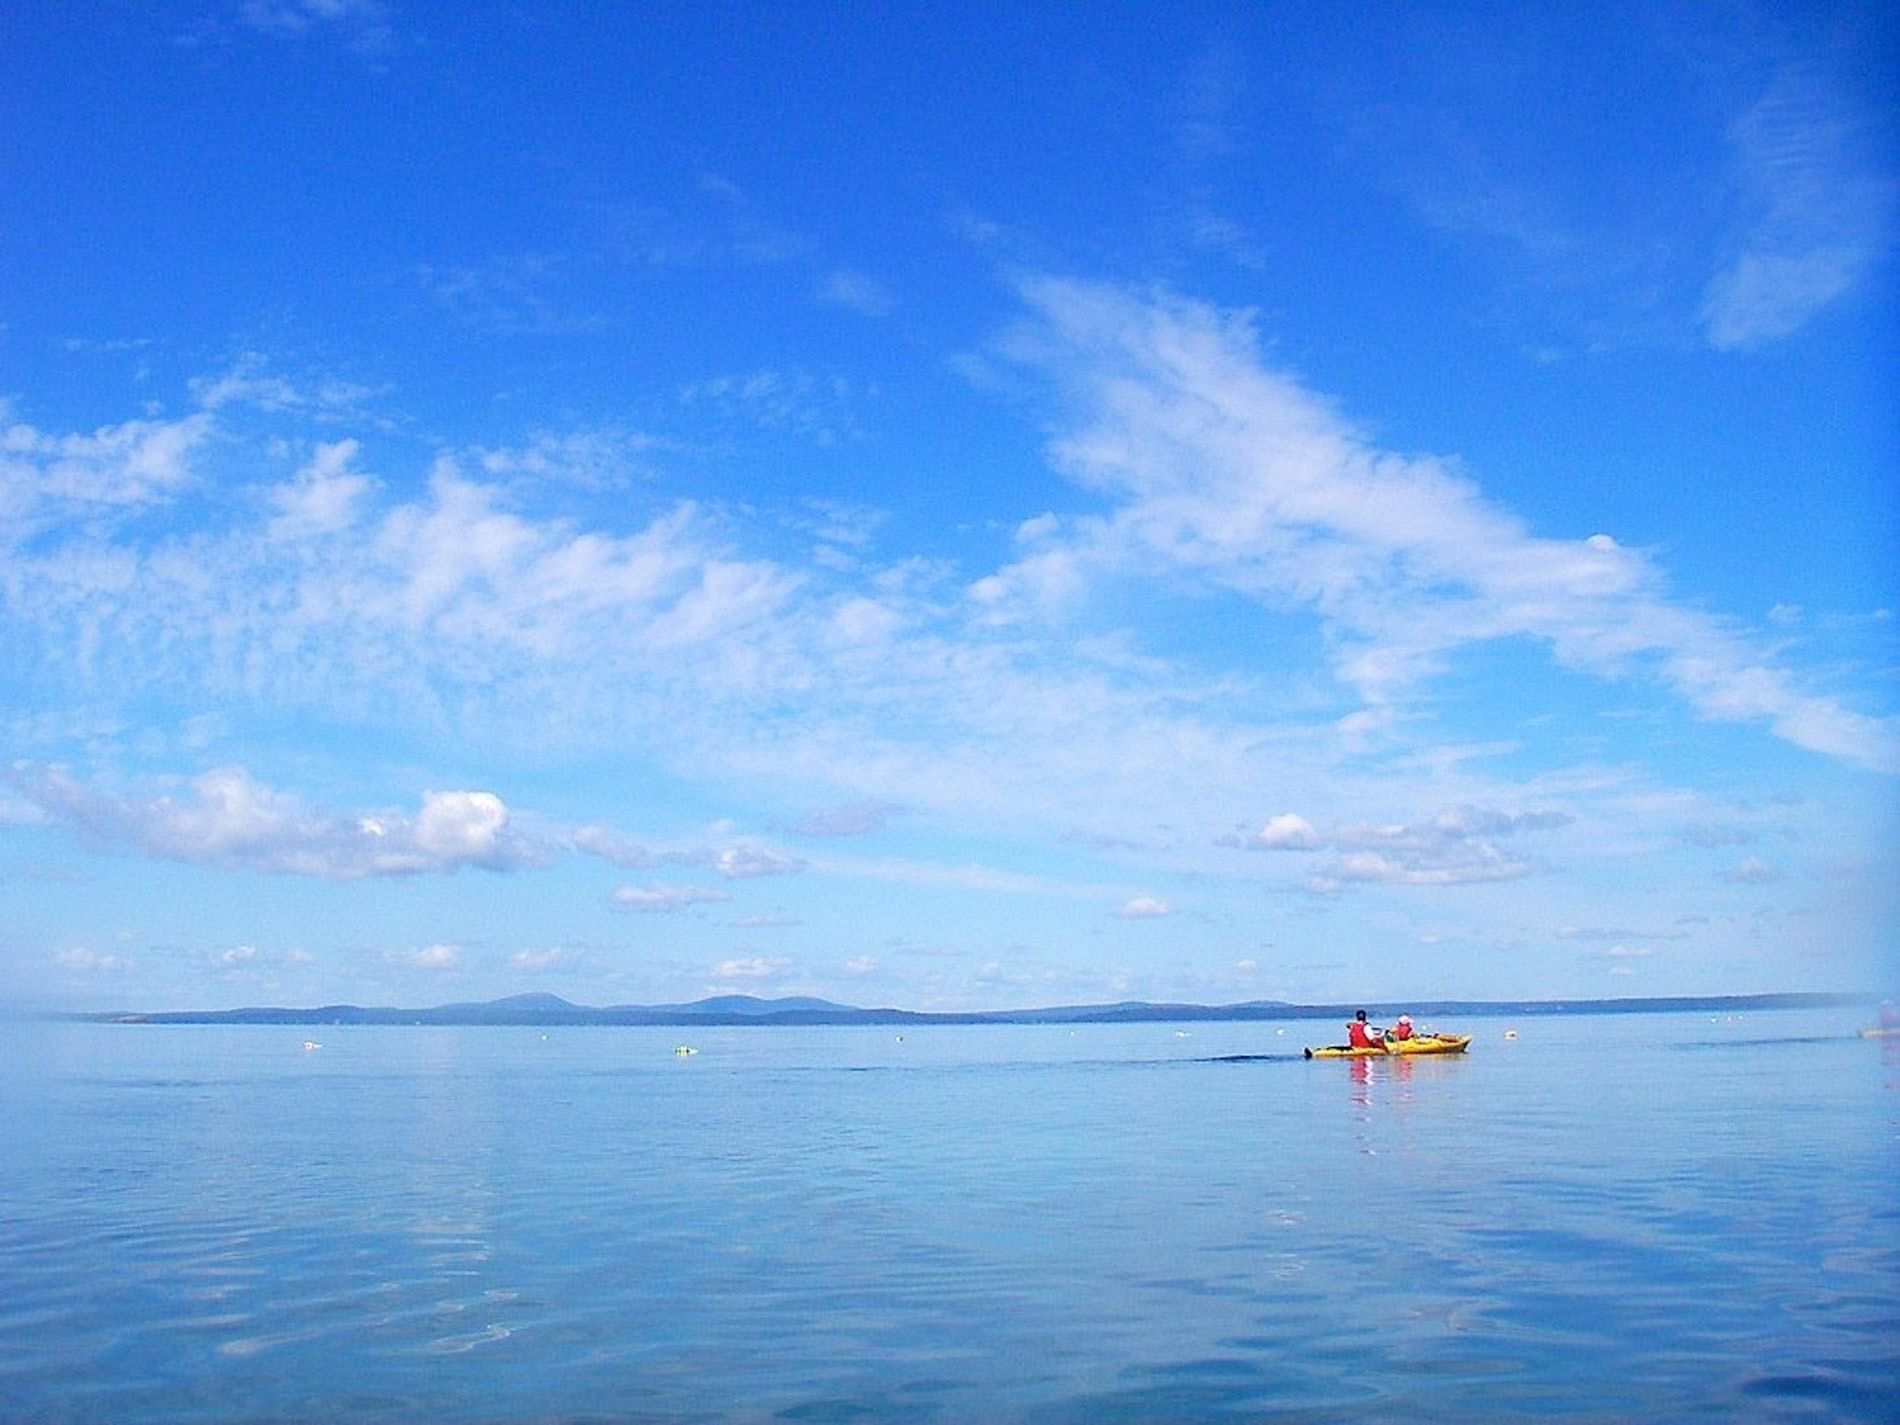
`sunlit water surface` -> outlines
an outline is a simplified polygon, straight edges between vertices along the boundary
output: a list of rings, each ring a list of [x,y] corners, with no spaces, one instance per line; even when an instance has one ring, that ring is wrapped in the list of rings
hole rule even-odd
[[[1468,1057],[1364,1064],[1302,1060],[1335,1026],[1316,1023],[858,1029],[616,1029],[0,1026],[0,1416],[29,1421],[1358,1421],[1406,1401],[1450,1421],[1885,1420],[1900,1414],[1900,1053],[1857,1037],[1851,1012],[1474,1020]]]

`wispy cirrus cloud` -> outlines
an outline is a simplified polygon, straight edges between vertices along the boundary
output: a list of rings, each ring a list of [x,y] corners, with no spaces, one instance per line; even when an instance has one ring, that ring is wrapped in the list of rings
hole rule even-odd
[[[1839,88],[1814,69],[1790,67],[1777,74],[1767,90],[1731,127],[1735,181],[1747,214],[1735,251],[1708,284],[1699,316],[1710,344],[1720,350],[1745,349],[1786,337],[1866,280],[1892,250],[1900,204],[1900,178],[1877,162],[1872,120],[1853,109]]]
[[[1060,383],[1070,412],[1049,449],[1058,467],[1107,501],[1104,511],[1063,521],[1039,520],[1031,552],[971,588],[990,618],[1034,619],[1106,578],[1167,570],[1280,607],[1292,603],[1317,613],[1335,638],[1334,674],[1374,708],[1411,699],[1461,648],[1518,635],[1540,640],[1560,664],[1601,678],[1655,678],[1711,720],[1761,723],[1796,746],[1887,771],[1900,770],[1900,725],[1803,689],[1793,675],[1726,622],[1668,599],[1661,571],[1649,557],[1600,532],[1572,540],[1537,536],[1448,461],[1380,450],[1324,399],[1262,361],[1250,319],[1173,296],[1055,279],[1032,279],[1022,289],[1038,320],[1020,329],[1008,350]]]
[[[612,901],[617,909],[650,913],[673,913],[699,905],[729,902],[731,897],[722,891],[694,886],[655,885],[644,887],[622,886],[613,891]]]
[[[190,384],[192,395],[203,410],[213,412],[229,407],[247,407],[270,414],[293,414],[320,421],[368,420],[367,402],[376,394],[370,387],[333,376],[294,378],[274,368],[264,354],[253,351],[241,354],[226,371],[216,376],[194,379]]]
[[[0,428],[0,547],[18,543],[64,521],[121,513],[174,497],[195,479],[194,459],[213,431],[212,417],[203,412],[172,420],[134,419],[85,433],[50,433],[19,421]]]
[[[762,956],[733,958],[718,963],[711,971],[711,979],[720,982],[749,981],[756,982],[776,978],[790,969],[790,962],[779,958]]]
[[[879,801],[863,801],[833,807],[807,816],[790,829],[799,836],[822,838],[845,838],[867,835],[881,829],[901,808]]]
[[[826,304],[841,307],[865,317],[879,318],[887,316],[896,308],[896,299],[888,285],[865,273],[850,269],[838,269],[827,273],[820,279],[816,291],[817,298]]]
[[[0,568],[0,625],[33,675],[405,725],[489,741],[635,749],[683,776],[771,783],[824,810],[791,829],[812,836],[871,829],[883,809],[902,806],[918,819],[1069,834],[1096,846],[1203,845],[1274,786],[1284,805],[1349,805],[1369,825],[1385,805],[1411,823],[1433,802],[1423,769],[1404,786],[1361,779],[1366,757],[1404,742],[1408,715],[1465,648],[1507,637],[1539,639],[1558,664],[1602,679],[1650,678],[1704,717],[1760,723],[1797,745],[1883,770],[1900,766],[1895,723],[1815,693],[1728,623],[1670,600],[1655,560],[1602,534],[1572,540],[1537,537],[1452,463],[1380,450],[1321,396],[1264,362],[1249,319],[1165,293],[1035,278],[1022,285],[1028,318],[1005,348],[1059,396],[1050,458],[1095,507],[1024,519],[1012,561],[970,578],[936,560],[871,557],[863,512],[822,512],[855,557],[800,565],[755,552],[776,533],[688,501],[617,507],[614,526],[544,509],[528,450],[562,451],[536,441],[498,459],[444,451],[420,482],[369,470],[355,440],[331,441],[212,529],[186,534],[72,521]],[[1188,589],[1315,617],[1328,665],[1296,701],[1257,672],[1211,670],[1147,652],[1125,631],[1081,636],[1062,619],[1115,585]],[[801,869],[784,850],[729,837],[659,843],[599,824],[542,833],[541,854],[576,850],[629,870],[691,865],[734,880]],[[1530,862],[1461,837],[1465,860],[1370,839],[1347,849],[1326,832],[1334,882],[1439,883],[1519,875]],[[119,471],[133,499],[176,499],[224,407],[167,427],[139,476],[137,423],[79,455]],[[894,862],[810,868],[935,885],[1047,886],[1052,878],[1005,869]],[[279,807],[280,824],[314,819],[318,874],[381,874],[348,821]],[[180,817],[97,810],[122,844],[161,847]],[[50,454],[66,437],[22,437],[34,499],[56,483]],[[1260,834],[1315,850],[1316,826],[1296,820]],[[1500,798],[1475,776],[1464,781],[1473,805]]]

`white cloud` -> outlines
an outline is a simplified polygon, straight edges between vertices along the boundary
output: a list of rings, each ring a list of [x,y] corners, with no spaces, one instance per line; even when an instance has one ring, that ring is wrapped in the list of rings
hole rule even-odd
[[[595,491],[621,490],[644,473],[642,458],[667,443],[655,437],[613,426],[564,432],[536,431],[524,446],[513,448],[476,449],[472,457],[486,476],[531,481]]]
[[[469,864],[503,868],[512,863],[513,853],[502,845],[510,815],[499,797],[490,792],[425,792],[413,828],[414,843],[427,859],[439,867]]]
[[[631,515],[616,529],[549,513],[523,456],[496,464],[502,483],[469,478],[445,455],[420,493],[397,497],[401,476],[368,478],[350,441],[319,445],[300,471],[252,503],[296,539],[268,539],[240,513],[188,536],[78,525],[0,568],[0,621],[40,676],[144,692],[178,690],[228,706],[426,729],[494,747],[614,749],[686,779],[772,786],[822,810],[792,830],[808,835],[872,826],[875,807],[911,807],[936,825],[1061,835],[1146,856],[1239,825],[1232,843],[1311,852],[1322,885],[1504,879],[1536,869],[1502,839],[1530,825],[1410,827],[1419,844],[1350,837],[1336,828],[1435,796],[1511,797],[1510,789],[1416,749],[1427,681],[1466,646],[1519,634],[1543,638],[1561,664],[1604,677],[1656,676],[1707,716],[1764,722],[1789,740],[1875,766],[1900,765],[1895,724],[1810,694],[1720,620],[1667,602],[1651,556],[1603,536],[1541,540],[1487,500],[1454,464],[1382,452],[1302,385],[1263,366],[1248,321],[1187,301],[1080,284],[1033,282],[1026,289],[1037,323],[1014,345],[1067,395],[1052,457],[1099,501],[1097,510],[1023,519],[989,605],[957,594],[974,582],[945,562],[915,558],[856,569],[751,557],[740,513],[683,503]],[[67,796],[63,819],[101,841],[183,858],[344,877],[523,862],[531,847],[473,794],[409,812],[343,817],[310,811],[254,788],[217,813],[187,788],[170,799]],[[1094,592],[1118,579],[1137,595],[1159,586],[1315,615],[1338,683],[1151,655],[1123,630],[1050,629],[1038,620],[1056,605],[1095,619]],[[594,824],[544,838],[630,870],[695,865],[732,879],[805,868],[781,849],[651,842]],[[895,861],[813,864],[817,872],[986,890],[1114,897],[1001,867]],[[863,518],[822,509],[827,543],[868,559]],[[1280,806],[1332,807],[1329,832],[1289,811],[1260,826],[1261,799]],[[261,817],[246,838],[206,839],[190,822]]]
[[[1510,853],[1498,843],[1519,834],[1561,828],[1573,820],[1567,813],[1549,811],[1510,813],[1470,804],[1444,808],[1424,822],[1347,826],[1325,835],[1299,815],[1288,813],[1272,818],[1261,832],[1245,841],[1227,837],[1226,844],[1261,849],[1333,852],[1308,881],[1312,889],[1333,894],[1354,883],[1382,883],[1421,886],[1451,886],[1514,879],[1532,874],[1538,868],[1532,860]]]
[[[108,795],[86,788],[58,769],[17,764],[12,773],[15,786],[48,817],[91,843],[189,863],[342,880],[456,870],[465,865],[502,871],[536,863],[539,854],[509,830],[507,809],[499,797],[487,792],[425,792],[416,816],[388,813],[342,817],[306,811],[294,797],[257,782],[241,767],[217,768],[190,781],[188,795],[142,799]]]
[[[695,905],[728,902],[731,897],[721,891],[689,886],[660,886],[640,887],[622,886],[613,892],[612,900],[616,907],[628,910],[659,913],[675,912]]]
[[[459,947],[444,943],[436,943],[413,951],[399,957],[405,963],[419,969],[443,971],[457,969],[461,962],[461,951]]]
[[[860,955],[848,960],[844,967],[846,972],[854,976],[866,976],[874,974],[880,969],[880,963],[874,956]]]
[[[1263,848],[1279,850],[1309,850],[1318,848],[1321,844],[1319,834],[1312,824],[1299,814],[1289,812],[1278,815],[1269,820],[1255,839],[1255,844]]]
[[[1060,555],[1064,598],[1081,572],[1097,582],[1163,566],[1279,608],[1291,601],[1316,610],[1333,636],[1335,674],[1375,709],[1412,698],[1460,647],[1522,634],[1541,639],[1563,666],[1613,679],[1646,672],[1668,684],[1705,718],[1763,723],[1796,745],[1884,770],[1900,770],[1900,726],[1801,690],[1793,677],[1721,621],[1662,598],[1660,573],[1647,557],[1602,535],[1569,540],[1536,537],[1448,461],[1381,451],[1322,399],[1262,362],[1250,320],[1193,301],[1042,278],[1024,283],[1024,296],[1041,320],[1012,340],[1011,354],[1050,373],[1069,399],[1070,419],[1050,450],[1062,470],[1109,502],[1105,514],[1072,521],[1061,547],[1046,546],[978,585],[985,616],[1013,607],[1030,616],[1048,603],[1049,564]]]
[[[1700,315],[1710,344],[1719,349],[1750,348],[1787,336],[1867,279],[1892,248],[1897,187],[1874,160],[1869,126],[1842,104],[1839,90],[1817,74],[1792,70],[1779,75],[1766,94],[1732,128],[1737,177],[1750,210],[1747,230],[1734,257],[1709,283]]]
[[[727,847],[714,857],[714,867],[719,874],[730,879],[744,879],[793,873],[804,869],[804,862],[764,847],[749,845]]]
[[[848,309],[861,315],[874,318],[887,316],[896,308],[895,298],[887,285],[862,272],[840,269],[827,274],[819,283],[817,294],[821,301]]]
[[[261,31],[291,34],[302,34],[315,26],[338,23],[380,23],[385,15],[383,0],[243,0],[237,10],[245,25]]]
[[[760,369],[741,376],[718,376],[682,385],[677,395],[682,406],[706,409],[727,421],[748,423],[767,431],[795,435],[826,447],[861,433],[855,409],[865,393],[849,378],[801,369]]]
[[[343,532],[356,522],[358,507],[372,487],[371,480],[349,469],[361,449],[355,440],[346,440],[319,446],[313,459],[299,472],[292,484],[273,490],[272,499],[280,512],[268,531],[275,540],[294,541]]]
[[[881,829],[897,808],[885,802],[867,801],[847,804],[811,814],[791,829],[798,835],[809,837],[853,837],[869,834]]]
[[[509,957],[509,965],[517,971],[534,973],[558,971],[572,969],[578,964],[580,957],[573,951],[565,948],[551,947],[517,951]]]
[[[642,845],[611,829],[600,825],[588,825],[574,829],[568,836],[569,845],[575,850],[599,857],[624,869],[645,869],[661,864],[662,859]]]
[[[1149,896],[1138,896],[1130,899],[1112,913],[1119,919],[1145,919],[1166,917],[1174,913],[1174,908],[1164,900]]]
[[[112,974],[122,973],[130,967],[120,955],[102,954],[82,945],[60,949],[55,953],[54,961],[62,969],[87,973]]]
[[[1771,865],[1758,857],[1746,857],[1724,872],[1724,879],[1733,883],[1755,885],[1772,883],[1781,879],[1781,874]]]
[[[47,434],[21,422],[0,429],[0,533],[0,542],[17,543],[59,521],[133,509],[171,498],[193,481],[192,458],[212,433],[211,417],[202,414],[171,421],[131,420],[86,434]]]
[[[228,371],[218,377],[193,379],[189,389],[202,409],[210,413],[238,405],[273,414],[293,413],[326,420],[361,417],[365,403],[374,393],[367,387],[326,376],[300,383],[270,370],[266,358],[252,351],[241,356]]]
[[[715,981],[756,981],[774,978],[783,973],[788,966],[786,961],[763,957],[730,959],[717,964],[710,973]]]

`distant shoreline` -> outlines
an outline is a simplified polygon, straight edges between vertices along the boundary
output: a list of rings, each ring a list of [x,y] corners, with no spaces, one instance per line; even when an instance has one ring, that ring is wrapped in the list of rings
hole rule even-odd
[[[1152,1022],[1205,1022],[1343,1018],[1381,1001],[1321,1004],[1256,1001],[1223,1005],[1136,1002],[991,1011],[940,1012],[858,1007],[805,998],[772,1000],[733,995],[675,1005],[589,1007],[541,993],[490,1001],[411,1008],[332,1005],[309,1008],[252,1007],[222,1010],[55,1012],[33,1016],[41,1020],[150,1025],[197,1025],[624,1026],[735,1026],[1085,1024]],[[1854,1007],[1875,1003],[1875,995],[1844,993],[1773,993],[1717,996],[1660,996],[1605,999],[1390,1001],[1390,1012],[1406,1011],[1416,1017],[1472,1017],[1586,1015]]]

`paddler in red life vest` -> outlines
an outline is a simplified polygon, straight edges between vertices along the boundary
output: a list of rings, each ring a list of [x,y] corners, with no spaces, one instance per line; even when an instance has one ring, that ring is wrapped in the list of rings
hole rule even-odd
[[[1383,1030],[1369,1024],[1366,1010],[1361,1009],[1357,1011],[1353,1020],[1348,1022],[1347,1026],[1349,1047],[1366,1049],[1383,1047]]]
[[[1386,1037],[1393,1040],[1410,1040],[1413,1036],[1413,1026],[1409,1015],[1401,1014]]]

